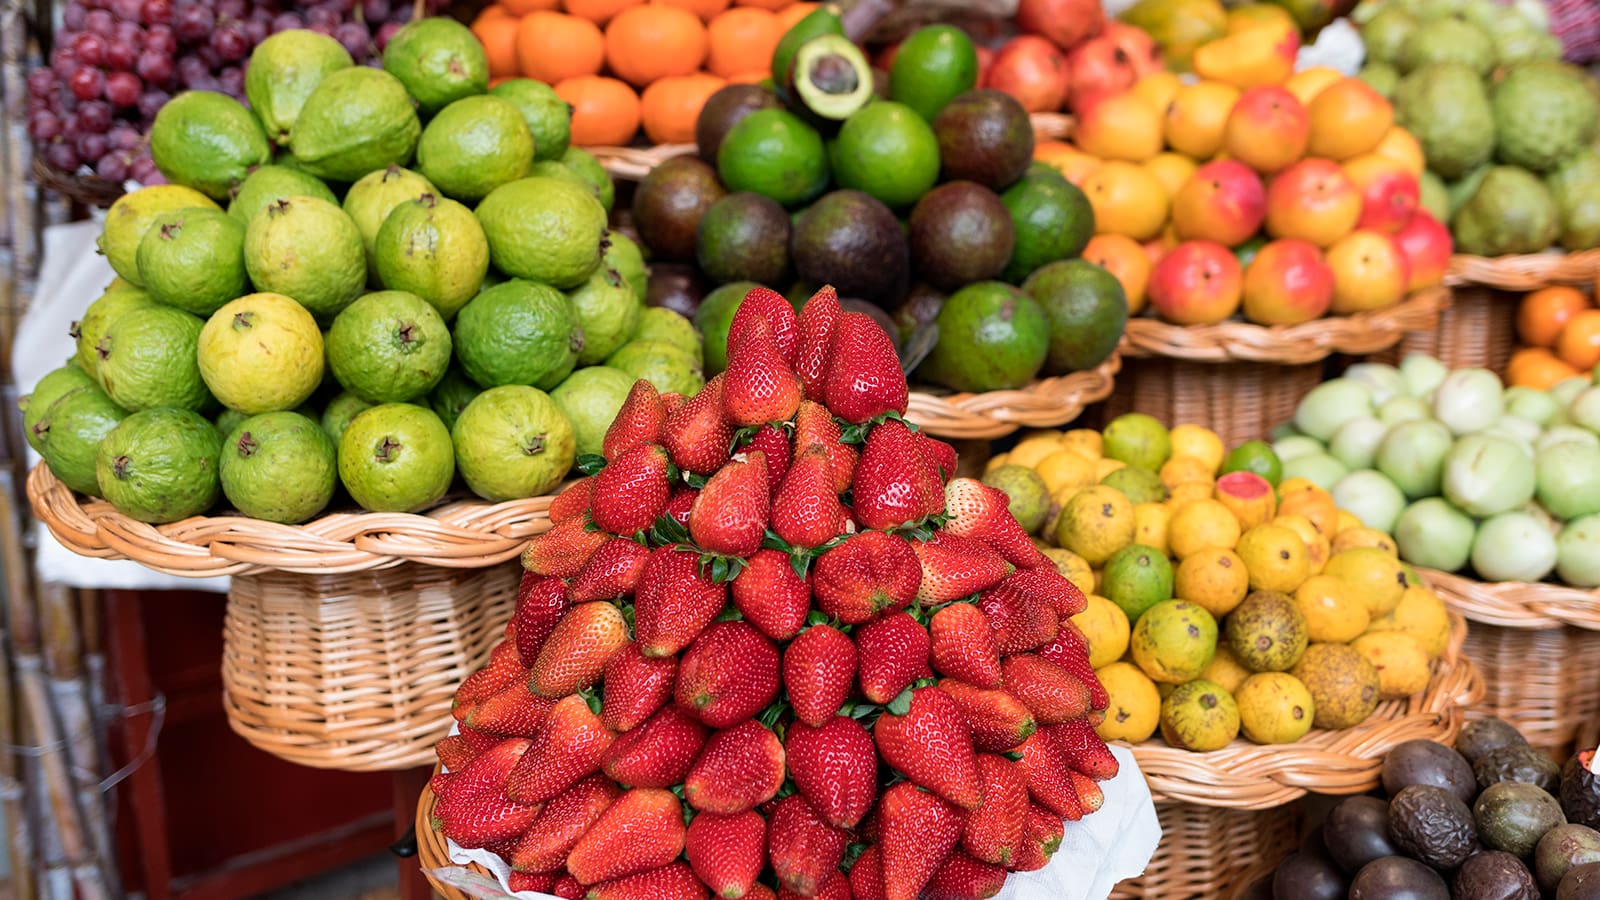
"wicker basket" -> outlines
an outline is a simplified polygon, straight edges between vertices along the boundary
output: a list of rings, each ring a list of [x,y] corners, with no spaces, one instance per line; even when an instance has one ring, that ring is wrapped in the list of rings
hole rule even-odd
[[[1265,437],[1273,427],[1293,416],[1300,400],[1324,379],[1321,363],[1292,366],[1258,363],[1211,364],[1159,358],[1127,359],[1111,396],[1101,410],[1106,421],[1127,412],[1145,412],[1168,424],[1202,424],[1216,432],[1226,446],[1234,446],[1242,442]]]
[[[1212,900],[1230,896],[1261,871],[1297,847],[1303,819],[1300,803],[1293,803],[1263,810],[1237,810],[1163,801],[1156,806],[1163,837],[1143,876],[1119,883],[1110,894],[1111,900]]]
[[[1473,623],[1465,649],[1482,671],[1488,689],[1480,710],[1514,723],[1535,747],[1563,757],[1576,746],[1593,746],[1592,729],[1600,726],[1600,594],[1553,584],[1482,583],[1457,575],[1429,571],[1424,574],[1436,588],[1444,602]]]
[[[272,573],[234,578],[224,623],[223,701],[232,729],[258,748],[300,765],[348,770],[411,769],[432,762],[434,745],[449,732],[451,699],[461,680],[484,664],[514,606],[521,568],[513,561],[478,570],[447,569],[410,563],[374,571],[326,575]]]
[[[1506,290],[1478,285],[1455,287],[1453,304],[1442,312],[1435,329],[1408,333],[1389,350],[1377,357],[1382,361],[1397,363],[1410,354],[1421,353],[1438,358],[1450,368],[1471,367],[1485,368],[1504,375],[1515,346],[1515,316],[1520,295]]]
[[[1112,393],[1115,377],[1122,367],[1121,357],[1115,352],[1096,369],[1037,380],[1023,389],[969,393],[946,393],[919,386],[910,393],[906,417],[933,435],[946,438],[988,440],[1005,436],[1021,428],[1047,428],[1061,426],[1077,418],[1088,405],[1107,399]]]
[[[1527,292],[1551,285],[1562,284],[1585,286],[1592,285],[1600,275],[1600,248],[1570,253],[1557,251],[1535,254],[1487,257],[1458,254],[1451,257],[1445,279],[1450,285],[1477,285],[1517,292]]]
[[[65,196],[88,207],[108,208],[124,194],[123,184],[98,177],[94,175],[66,174],[47,165],[42,158],[35,156],[32,165],[32,176],[39,187]]]

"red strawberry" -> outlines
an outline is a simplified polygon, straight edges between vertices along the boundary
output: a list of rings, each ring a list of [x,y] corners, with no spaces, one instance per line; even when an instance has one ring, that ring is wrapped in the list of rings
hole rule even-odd
[[[701,391],[668,414],[661,441],[671,455],[671,459],[680,469],[702,475],[709,475],[717,471],[729,458],[734,429],[723,416],[723,374],[707,380]]]
[[[458,771],[484,751],[506,739],[500,735],[480,731],[467,727],[462,727],[458,733],[442,739],[436,746],[436,753],[442,766],[448,771]]]
[[[861,854],[849,873],[849,882],[851,886],[853,900],[884,900],[884,883],[881,858],[878,846],[874,844],[867,847]]]
[[[1064,824],[1061,817],[1034,802],[1029,809],[1023,853],[1014,868],[1018,871],[1033,871],[1043,867],[1059,848],[1064,836]]]
[[[852,900],[852,893],[848,877],[844,872],[836,871],[828,875],[813,897],[795,892],[787,887],[780,887],[776,900]]]
[[[1012,566],[982,541],[958,536],[945,531],[938,531],[927,541],[912,540],[911,545],[921,564],[923,576],[916,598],[924,605],[933,605],[967,597],[998,584],[1012,572]]]
[[[685,780],[684,796],[689,805],[702,812],[731,815],[755,808],[775,796],[785,779],[785,753],[778,736],[755,720],[747,720],[731,728],[714,732]]]
[[[791,461],[791,452],[790,439],[784,430],[769,423],[760,427],[743,445],[745,451],[758,450],[765,454],[768,476],[769,489],[775,493],[783,481]]]
[[[433,826],[464,847],[475,848],[516,836],[526,830],[539,812],[539,806],[509,799],[506,794],[507,780],[528,750],[530,742],[524,739],[508,739],[481,753],[444,785],[434,809]]]
[[[730,816],[702,813],[693,818],[687,829],[685,850],[690,865],[697,876],[717,897],[742,898],[748,894],[766,864],[766,822],[760,814],[752,810]]]
[[[849,834],[828,824],[801,795],[795,794],[779,800],[773,807],[769,817],[768,850],[770,861],[781,886],[806,897],[815,897],[829,877],[835,874],[849,840]]]
[[[1003,492],[970,478],[956,478],[946,485],[945,510],[951,517],[944,526],[945,530],[962,536],[976,538],[987,543],[1018,568],[1030,568],[1048,564],[1048,560],[1032,543],[1028,535],[1009,513],[1009,497]]]
[[[727,728],[758,713],[777,698],[780,679],[780,658],[776,647],[754,627],[744,621],[715,622],[708,626],[682,656],[674,691],[675,702],[713,728]]]
[[[1032,799],[1060,818],[1075,821],[1081,819],[1085,812],[1070,779],[1070,770],[1067,762],[1050,736],[1041,731],[1028,737],[1021,745],[1022,761],[1029,793]]]
[[[964,809],[975,809],[982,801],[982,786],[978,774],[971,736],[961,710],[949,695],[932,686],[911,690],[908,704],[904,694],[892,701],[874,725],[874,737],[884,761],[913,781]]]
[[[615,460],[624,453],[642,444],[659,443],[666,418],[666,409],[656,389],[648,380],[639,379],[633,385],[603,439],[602,454],[608,462]]]
[[[824,392],[829,361],[831,357],[831,343],[833,331],[842,309],[835,289],[826,285],[805,302],[798,317],[798,333],[793,368],[803,384],[807,400],[821,402],[825,399]]]
[[[856,676],[858,655],[854,642],[840,630],[825,624],[818,624],[803,631],[790,642],[783,652],[783,682],[797,720],[810,726],[819,726],[833,717],[848,697]]]
[[[548,893],[553,889],[556,878],[555,872],[527,872],[513,871],[508,873],[507,884],[510,890],[518,892],[525,891]]]
[[[602,771],[614,781],[633,787],[670,787],[682,781],[703,747],[706,736],[706,728],[681,709],[668,704],[637,728],[620,734],[611,745],[601,763]]]
[[[824,389],[827,407],[836,415],[850,423],[862,423],[886,412],[904,413],[907,407],[908,387],[892,342],[879,324],[864,313],[841,313],[835,324],[830,346],[830,357]]]
[[[794,446],[797,455],[813,444],[821,444],[829,456],[835,494],[850,490],[858,457],[857,450],[841,441],[842,429],[829,410],[819,402],[804,401],[800,405],[795,415]]]
[[[749,328],[758,321],[764,322],[773,336],[775,344],[785,361],[786,366],[793,362],[799,335],[799,325],[793,305],[782,295],[765,287],[758,287],[748,292],[737,308],[729,325],[727,346],[731,350],[739,345],[745,337]]]
[[[691,643],[700,633],[725,608],[728,592],[727,585],[712,582],[701,574],[698,555],[693,549],[679,545],[668,545],[654,549],[641,577],[635,593],[635,632],[642,651],[647,657],[663,657],[676,654]]]
[[[958,849],[951,852],[932,877],[926,888],[926,900],[983,900],[996,896],[1003,887],[1008,874],[1005,868],[980,861]]]
[[[1007,866],[1019,850],[1024,839],[1029,799],[1025,775],[1018,763],[997,755],[981,754],[978,758],[978,766],[984,787],[984,803],[965,818],[961,840],[962,848],[978,860],[997,866]]]
[[[861,527],[871,529],[891,529],[941,511],[943,504],[943,485],[923,458],[914,434],[900,421],[890,420],[875,426],[868,436],[856,468],[852,488],[852,514]]]
[[[1073,785],[1085,810],[1085,815],[1098,811],[1104,803],[1104,795],[1098,781],[1074,770],[1070,775]]]
[[[477,705],[467,717],[464,723],[469,728],[504,736],[532,738],[541,730],[554,702],[534,694],[525,680],[513,684],[499,693]]]
[[[879,847],[884,878],[886,900],[916,900],[936,870],[961,838],[962,811],[936,795],[920,789],[911,782],[900,782],[888,788],[883,795],[878,813]]]
[[[959,708],[971,732],[974,746],[982,752],[1001,753],[1011,751],[1037,730],[1037,724],[1031,712],[1020,700],[1002,689],[985,689],[947,677],[939,683],[938,688],[950,696]]]
[[[1007,579],[1007,583],[1049,606],[1059,618],[1068,618],[1083,612],[1087,607],[1086,597],[1073,583],[1060,574],[1052,563],[1039,567],[1017,570]]]
[[[428,790],[432,791],[436,797],[444,793],[449,783],[454,777],[454,773],[446,771],[437,771],[430,777],[428,785]]]
[[[1003,583],[980,594],[979,606],[988,618],[994,631],[996,647],[1003,656],[1030,651],[1041,646],[1055,638],[1059,630],[1059,619],[1044,603]]]
[[[575,576],[590,557],[609,537],[605,532],[588,530],[586,517],[580,516],[565,520],[532,539],[521,555],[521,563],[526,570],[541,575],[568,578]]]
[[[580,781],[546,803],[510,857],[511,866],[518,871],[539,872],[561,868],[572,848],[620,794],[620,789],[603,775],[594,775]]]
[[[1007,691],[1019,699],[1033,712],[1035,720],[1042,725],[1052,725],[1078,718],[1088,711],[1089,702],[1088,691],[1081,683],[1063,668],[1033,654],[1019,654],[1007,658],[1003,664],[1004,681]]]
[[[811,592],[809,580],[797,575],[787,554],[770,548],[759,550],[748,559],[746,568],[731,582],[731,594],[733,602],[745,619],[774,641],[784,641],[794,637],[804,625],[810,608]]]
[[[658,444],[640,444],[622,453],[595,476],[591,513],[594,524],[603,531],[621,535],[631,535],[649,529],[664,510],[671,491],[669,476],[670,461],[666,450]]]
[[[968,603],[954,603],[935,611],[929,622],[932,666],[939,674],[983,688],[995,688],[1001,684],[1001,666],[992,628],[985,614],[976,605]]]
[[[674,490],[665,509],[665,514],[684,526],[688,525],[693,505],[699,494],[699,489],[680,487]]]
[[[525,571],[519,585],[518,596],[511,621],[515,632],[514,642],[518,657],[524,667],[531,667],[537,659],[540,651],[558,622],[574,602],[564,579],[551,576],[542,576]]]
[[[1062,757],[1073,770],[1097,781],[1104,781],[1116,776],[1120,764],[1086,717],[1050,726],[1044,729],[1061,753]]]
[[[535,693],[548,698],[559,698],[594,685],[598,682],[610,658],[628,642],[627,624],[621,612],[615,605],[605,602],[591,602],[575,606],[558,622],[531,669],[529,685]]]
[[[853,634],[858,656],[858,682],[862,693],[869,702],[886,705],[927,671],[930,648],[930,640],[926,629],[910,615],[902,611],[890,614],[857,627]]]
[[[607,728],[620,733],[637,727],[671,700],[673,686],[677,677],[677,657],[653,658],[645,657],[635,642],[629,642],[616,652],[607,663],[603,676],[604,690],[601,717]]]
[[[1109,696],[1090,663],[1087,639],[1074,623],[1064,620],[1060,625],[1056,638],[1038,648],[1035,652],[1040,656],[1060,666],[1073,675],[1089,691],[1090,709],[1100,711],[1107,709],[1109,705]]]
[[[846,716],[834,716],[821,726],[814,728],[802,722],[793,722],[788,729],[785,744],[788,769],[798,791],[821,817],[836,828],[853,829],[866,816],[877,796],[877,758],[873,738],[860,723]]]
[[[917,437],[923,457],[937,469],[942,483],[954,478],[957,470],[958,458],[957,452],[951,444],[933,437],[924,432],[918,432]]]
[[[855,535],[817,557],[812,581],[817,609],[847,624],[861,624],[886,611],[899,610],[908,604],[915,595],[922,577],[921,566],[908,542],[898,535],[870,531]]]
[[[581,517],[588,509],[591,504],[592,492],[594,481],[593,477],[584,477],[570,484],[552,499],[548,511],[548,516],[552,525],[559,524],[569,519]]]
[[[745,558],[760,549],[765,533],[770,511],[770,498],[765,457],[761,451],[750,451],[743,459],[735,458],[712,475],[696,499],[689,522],[690,535],[699,547],[707,552]]]
[[[660,395],[665,412],[669,420],[673,413],[685,404],[689,398],[679,392],[668,392]]]
[[[709,892],[686,863],[674,862],[663,867],[602,883],[589,888],[582,900],[706,900]]]
[[[598,771],[601,760],[615,738],[615,734],[606,729],[581,695],[571,694],[559,701],[551,711],[543,729],[511,773],[507,786],[508,796],[521,802],[541,803],[556,797],[580,780]]]
[[[684,847],[685,831],[682,809],[677,797],[665,789],[635,788],[621,793],[574,846],[567,856],[567,869],[581,884],[590,885],[622,878],[668,865],[680,855]]]
[[[794,547],[809,549],[816,547],[844,531],[845,511],[836,494],[832,480],[830,457],[826,448],[817,443],[805,448],[795,459],[773,498],[771,514],[771,528],[778,536]]]
[[[468,675],[457,689],[452,702],[452,714],[459,721],[464,720],[474,706],[513,684],[526,679],[528,672],[520,660],[514,641],[501,641],[491,649],[488,662],[480,669]]]
[[[571,586],[571,602],[576,604],[597,600],[610,600],[632,594],[650,554],[650,550],[632,539],[618,537],[610,539],[599,548],[573,580]]]
[[[584,900],[588,891],[581,885],[568,873],[558,877],[549,892],[563,900]]]
[[[802,386],[785,359],[769,324],[761,317],[749,319],[738,336],[730,332],[728,360],[723,389],[723,410],[725,418],[737,428],[777,421],[786,421],[792,416],[803,395]]]

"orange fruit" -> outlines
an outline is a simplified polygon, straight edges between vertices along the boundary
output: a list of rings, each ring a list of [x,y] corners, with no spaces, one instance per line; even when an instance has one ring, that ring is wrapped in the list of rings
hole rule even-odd
[[[710,73],[696,73],[688,76],[670,76],[651,83],[640,95],[640,113],[645,134],[654,144],[689,143],[695,141],[695,125],[700,112],[707,99],[727,82],[723,79]]]
[[[496,4],[486,8],[471,25],[471,30],[483,46],[489,65],[491,77],[512,77],[521,73],[517,54],[518,20],[507,13],[505,7]]]
[[[1141,162],[1158,155],[1163,149],[1162,114],[1141,95],[1129,91],[1121,94],[1109,95],[1093,102],[1079,114],[1074,131],[1074,140],[1085,153],[1105,159],[1119,159]]]
[[[660,78],[677,75],[689,75],[699,70],[707,55],[708,43],[706,28],[693,13],[677,7],[652,4],[632,7],[623,11],[612,20],[605,32],[605,58],[611,70],[619,77],[638,88]]]
[[[1194,160],[1181,154],[1172,152],[1164,152],[1142,164],[1152,173],[1162,185],[1170,198],[1176,195],[1179,189],[1191,179],[1197,167]]]
[[[632,141],[639,127],[641,115],[639,98],[631,87],[618,79],[596,76],[578,76],[561,81],[554,86],[556,93],[573,107],[571,123],[571,142],[580,146],[612,146],[625,145]]]
[[[695,14],[704,22],[708,22],[719,14],[728,9],[730,0],[650,0],[654,3],[681,8]]]
[[[1059,141],[1043,141],[1036,144],[1034,156],[1035,160],[1047,164],[1062,174],[1068,181],[1081,188],[1085,178],[1089,173],[1100,167],[1102,160],[1084,153],[1070,144]]]
[[[1283,86],[1300,101],[1302,105],[1308,105],[1322,90],[1343,78],[1343,74],[1336,69],[1325,66],[1314,66],[1294,73]]]
[[[1561,332],[1555,348],[1560,359],[1580,370],[1591,371],[1600,361],[1600,309],[1585,309],[1574,313]]]
[[[1557,357],[1546,347],[1522,347],[1511,355],[1507,369],[1508,380],[1512,385],[1526,387],[1538,390],[1546,390],[1565,380],[1582,376],[1582,371]]]
[[[1517,316],[1517,331],[1524,343],[1535,347],[1550,348],[1555,347],[1563,329],[1575,314],[1590,307],[1588,299],[1581,291],[1569,286],[1552,286],[1527,294],[1520,303]]]
[[[819,2],[793,2],[775,10],[779,13],[780,24],[785,32],[819,6]],[[747,5],[758,5],[756,4],[743,4]]]
[[[758,84],[771,78],[771,74],[769,69],[751,69],[727,77],[727,83],[750,84]]]
[[[1083,250],[1082,258],[1108,271],[1121,283],[1127,299],[1129,315],[1137,315],[1144,307],[1152,263],[1144,247],[1129,237],[1116,234],[1099,234],[1092,237]]]
[[[1425,158],[1419,143],[1407,130],[1399,126],[1393,126],[1386,133],[1372,153],[1395,162],[1412,175],[1420,177],[1425,168]]]
[[[794,0],[735,0],[733,5],[766,9],[775,12],[783,10],[794,4]]]
[[[769,69],[774,50],[784,33],[776,14],[768,10],[751,7],[741,7],[727,10],[711,19],[707,27],[709,50],[705,66],[711,73],[728,78],[744,73]]]
[[[1221,149],[1228,118],[1241,93],[1238,88],[1220,82],[1203,81],[1181,87],[1174,96],[1163,117],[1166,142],[1175,150],[1196,159],[1210,159]]]
[[[1311,123],[1311,132],[1307,150],[1309,156],[1343,160],[1378,148],[1393,125],[1393,110],[1390,102],[1359,78],[1348,77],[1327,86],[1315,96],[1307,108]]]
[[[557,10],[560,6],[560,0],[500,0],[496,5],[503,7],[503,11],[514,17],[520,17],[532,12],[544,10]]]
[[[516,52],[521,73],[527,77],[553,84],[568,78],[597,75],[604,64],[605,42],[600,30],[593,22],[571,15],[547,11],[537,11],[524,16],[517,25]]]
[[[1094,211],[1096,232],[1121,234],[1139,241],[1148,241],[1160,235],[1167,220],[1169,201],[1165,190],[1155,176],[1139,164],[1110,159],[1085,178],[1083,188]]]
[[[603,26],[623,10],[642,4],[646,0],[562,0],[562,6],[569,13]]]

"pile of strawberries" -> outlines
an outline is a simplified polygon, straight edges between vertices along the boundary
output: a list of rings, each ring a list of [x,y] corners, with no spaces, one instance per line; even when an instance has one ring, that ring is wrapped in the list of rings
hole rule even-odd
[[[731,324],[729,367],[692,398],[658,394],[645,380],[636,383],[584,478],[551,502],[552,529],[530,543],[516,613],[486,667],[465,680],[454,701],[460,733],[440,742],[434,825],[461,846],[494,850],[514,869],[511,888],[593,900],[820,897],[829,900],[966,900],[996,895],[1010,872],[1041,869],[1062,841],[1064,824],[1097,810],[1118,764],[1093,729],[1108,701],[1090,666],[1085,638],[1068,620],[1086,604],[1009,515],[1006,494],[955,474],[955,450],[906,424],[907,384],[887,335],[867,315],[845,312],[827,287],[796,313],[782,296],[760,288],[747,295]]]

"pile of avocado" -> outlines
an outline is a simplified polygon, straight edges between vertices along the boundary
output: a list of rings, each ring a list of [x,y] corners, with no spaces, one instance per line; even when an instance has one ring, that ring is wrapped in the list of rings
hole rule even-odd
[[[1092,369],[1117,347],[1127,316],[1127,299],[1116,277],[1079,257],[1094,231],[1093,210],[1083,192],[1055,170],[1033,161],[1034,133],[1026,109],[1003,92],[977,89],[977,51],[968,35],[951,25],[926,26],[902,42],[885,71],[874,69],[831,5],[822,5],[793,27],[774,52],[771,81],[763,84],[730,84],[709,98],[696,121],[697,153],[667,160],[639,183],[632,202],[633,221],[650,255],[657,302],[693,316],[708,338],[707,375],[716,373],[725,326],[752,283],[772,287],[800,303],[822,285],[833,285],[847,307],[874,315],[898,343],[908,371],[920,362],[919,379],[960,390],[983,391],[1022,387],[1037,376]]]
[[[1453,900],[1593,900],[1600,895],[1600,774],[1594,770],[1593,750],[1572,755],[1563,768],[1502,719],[1486,718],[1467,723],[1453,747],[1417,739],[1397,745],[1383,761],[1382,795],[1360,795],[1342,799],[1295,853],[1241,894],[1241,900]]]

